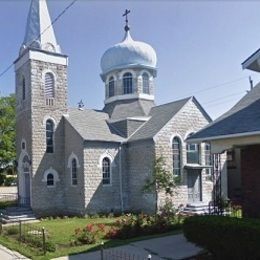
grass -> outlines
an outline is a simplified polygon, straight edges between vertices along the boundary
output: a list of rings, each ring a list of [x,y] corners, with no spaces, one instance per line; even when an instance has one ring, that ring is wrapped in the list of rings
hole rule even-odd
[[[48,234],[49,238],[47,241],[51,240],[50,241],[57,245],[57,250],[54,252],[48,252],[44,257],[40,251],[21,242],[21,244],[16,240],[11,237],[0,236],[0,243],[9,248],[13,250],[17,251],[26,256],[32,259],[40,260],[50,259],[61,256],[68,255],[76,254],[95,250],[99,250],[101,241],[103,241],[105,247],[113,247],[122,245],[130,243],[135,241],[148,239],[153,238],[180,233],[180,230],[170,232],[161,234],[145,236],[138,237],[130,239],[121,240],[117,239],[109,240],[102,237],[96,244],[90,245],[85,245],[71,246],[70,242],[73,238],[74,233],[76,228],[82,228],[89,224],[95,224],[102,223],[108,226],[114,225],[114,224],[118,218],[79,218],[76,217],[72,218],[67,218],[45,219],[38,223],[34,223],[33,226],[39,228],[44,227]]]

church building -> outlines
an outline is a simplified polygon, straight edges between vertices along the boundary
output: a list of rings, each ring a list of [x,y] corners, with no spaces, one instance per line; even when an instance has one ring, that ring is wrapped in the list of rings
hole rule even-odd
[[[155,51],[149,44],[134,40],[130,34],[127,18],[122,41],[107,49],[101,59],[101,77],[104,87],[104,108],[99,110],[85,108],[81,105],[75,108],[68,108],[67,80],[68,56],[61,51],[52,28],[46,0],[32,0],[28,17],[25,37],[15,64],[17,111],[17,154],[19,183],[18,188],[20,205],[31,207],[36,215],[72,214],[80,215],[104,212],[140,212],[153,213],[165,203],[165,193],[144,193],[143,188],[147,179],[152,176],[155,158],[164,157],[166,169],[180,179],[175,193],[171,198],[175,206],[191,204],[207,204],[212,198],[213,183],[211,179],[210,156],[210,146],[206,143],[185,143],[188,136],[206,126],[212,120],[194,97],[190,97],[161,105],[155,105],[155,87],[154,80],[157,76],[157,56]]]

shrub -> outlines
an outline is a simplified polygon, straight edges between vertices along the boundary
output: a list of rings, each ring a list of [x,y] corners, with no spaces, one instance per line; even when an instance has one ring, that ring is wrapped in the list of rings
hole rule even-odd
[[[185,219],[184,222],[183,229],[185,237],[190,241],[209,250],[213,254],[216,259],[234,259],[238,260],[247,259],[260,259],[260,221],[252,219],[242,219],[220,216],[196,216]]]
[[[12,226],[14,227],[10,227],[6,229],[5,233],[8,235],[17,235],[19,232],[19,230],[17,226]]]
[[[128,214],[116,221],[116,227],[112,227],[106,234],[106,238],[113,239],[115,238],[124,239],[135,237],[142,235],[146,235],[160,233],[165,232],[176,229],[181,227],[181,225],[174,216],[164,215],[157,215],[151,216],[143,214],[136,215]]]
[[[97,239],[96,238],[98,231],[96,230],[94,230],[94,225],[92,224],[88,224],[87,226],[81,229],[79,228],[75,229],[75,236],[76,240],[82,244],[93,244],[95,243]]]

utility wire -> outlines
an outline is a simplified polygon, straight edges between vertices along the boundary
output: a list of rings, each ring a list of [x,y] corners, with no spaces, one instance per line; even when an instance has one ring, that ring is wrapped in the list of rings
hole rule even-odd
[[[73,0],[57,17],[52,21],[50,25],[46,28],[34,39],[32,41],[29,45],[28,47],[30,47],[33,43],[34,42],[38,40],[43,34],[57,22],[60,18],[62,16],[75,4],[77,0]],[[9,66],[0,73],[0,78],[6,74],[13,66],[13,64],[12,62]]]
[[[238,96],[239,95],[247,93],[244,91],[240,92],[238,92],[230,94],[230,95],[219,97],[213,100],[208,101],[204,103],[202,102],[204,105],[214,103],[217,101],[232,97]]]

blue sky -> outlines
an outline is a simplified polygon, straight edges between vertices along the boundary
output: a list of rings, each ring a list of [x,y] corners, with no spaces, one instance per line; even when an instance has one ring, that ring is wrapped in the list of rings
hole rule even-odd
[[[241,64],[247,57],[260,47],[260,2],[246,1],[106,1],[96,1],[78,0],[66,14],[61,17],[54,27],[58,42],[61,46],[63,53],[69,55],[69,106],[75,106],[82,98],[86,107],[99,109],[103,107],[104,93],[104,87],[100,77],[100,58],[107,48],[122,40],[124,23],[122,14],[126,8],[131,10],[129,22],[133,39],[147,42],[153,46],[157,53],[158,61],[158,76],[156,80],[156,103],[161,104],[189,96],[194,95],[210,115],[215,118],[226,111],[245,94],[249,87],[248,78],[251,74],[255,84],[260,80],[260,74],[248,71],[242,71]],[[1,34],[0,47],[0,73],[18,57],[18,52],[24,37],[26,21],[30,3],[30,0],[0,0],[0,30]],[[0,78],[0,95],[6,95],[14,92],[15,82],[13,68]],[[69,0],[48,0],[49,11],[53,20],[71,1]]]

